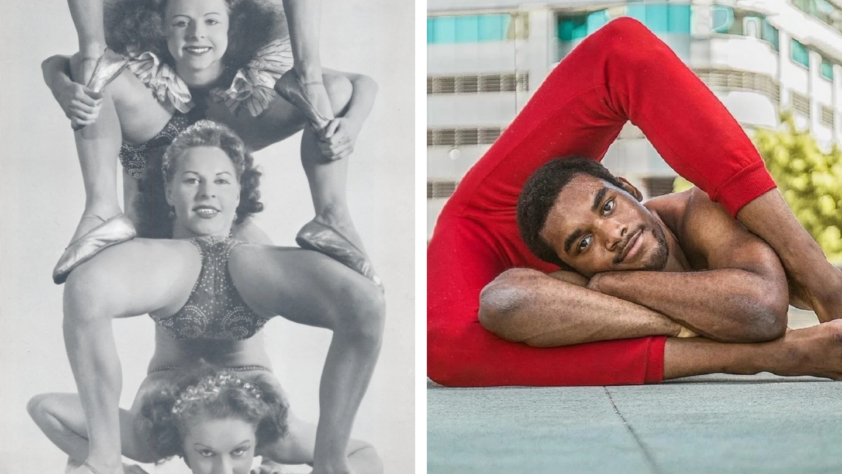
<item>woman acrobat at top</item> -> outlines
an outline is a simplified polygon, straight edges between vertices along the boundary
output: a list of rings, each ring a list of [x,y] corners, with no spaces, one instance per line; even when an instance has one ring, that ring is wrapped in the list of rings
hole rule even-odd
[[[365,75],[323,69],[318,54],[319,1],[284,0],[284,11],[266,0],[69,0],[81,50],[74,57],[53,56],[42,63],[45,80],[73,125],[87,197],[86,206],[70,244],[53,272],[54,281],[61,284],[75,267],[105,248],[136,236],[166,237],[157,221],[141,230],[139,217],[129,204],[138,196],[138,183],[147,165],[183,130],[203,117],[226,125],[240,135],[249,151],[256,151],[287,138],[304,128],[301,150],[302,163],[308,179],[316,216],[300,230],[295,240],[303,248],[324,253],[381,285],[350,217],[346,195],[347,159],[354,149],[355,140],[372,107],[378,85]],[[269,238],[250,221],[242,220],[231,230],[234,239],[269,244]],[[128,206],[124,215],[117,201],[116,155],[124,167],[124,194]]]

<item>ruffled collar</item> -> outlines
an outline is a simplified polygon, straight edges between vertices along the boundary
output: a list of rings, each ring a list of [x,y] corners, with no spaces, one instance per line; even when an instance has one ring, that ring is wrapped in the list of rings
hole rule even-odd
[[[292,68],[293,60],[291,45],[288,39],[277,39],[259,49],[245,67],[238,70],[231,84],[227,89],[215,88],[210,90],[210,96],[217,102],[223,102],[235,116],[243,106],[254,117],[260,115],[275,97],[274,85],[283,74]],[[195,105],[188,87],[171,66],[161,61],[153,52],[130,55],[128,67],[138,78],[141,82],[151,89],[158,101],[171,103],[179,112],[188,113]]]

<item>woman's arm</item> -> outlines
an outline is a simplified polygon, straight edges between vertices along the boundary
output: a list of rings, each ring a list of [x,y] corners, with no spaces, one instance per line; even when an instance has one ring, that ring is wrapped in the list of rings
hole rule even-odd
[[[74,129],[79,129],[95,122],[100,112],[102,104],[102,94],[96,93],[81,84],[74,82],[71,78],[71,63],[78,58],[78,53],[74,58],[58,55],[48,58],[42,62],[42,72],[44,80],[67,117],[71,120],[71,124]]]
[[[73,271],[67,281],[64,293],[64,338],[69,361],[73,372],[88,427],[89,450],[85,464],[73,472],[122,473],[119,417],[119,401],[121,389],[121,368],[112,329],[112,320],[160,311],[166,314],[177,311],[177,306],[184,303],[199,273],[201,265],[201,258],[188,242],[138,239],[105,250]]]

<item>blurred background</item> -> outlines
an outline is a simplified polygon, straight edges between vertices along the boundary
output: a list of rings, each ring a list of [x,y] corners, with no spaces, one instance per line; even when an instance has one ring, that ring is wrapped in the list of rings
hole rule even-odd
[[[753,139],[780,189],[795,214],[833,262],[842,266],[842,154],[839,150],[842,133],[842,0],[631,1],[549,0],[539,3],[498,0],[428,0],[427,37],[427,148],[428,170],[427,193],[427,238],[431,236],[438,214],[466,171],[482,156],[550,72],[579,42],[614,18],[626,16],[638,19],[663,40],[708,85]],[[687,188],[636,127],[629,122],[602,161],[611,171],[630,179],[648,198]]]
[[[53,284],[49,275],[68,242],[83,210],[84,192],[70,125],[41,78],[40,62],[51,55],[75,53],[78,44],[66,0],[0,1],[0,223],[0,441],[0,473],[54,474],[63,472],[66,456],[53,446],[30,419],[25,409],[28,399],[37,393],[76,391],[62,339],[62,287]],[[414,196],[414,35],[413,3],[384,0],[323,1],[321,33],[322,62],[327,67],[367,74],[379,82],[379,94],[372,113],[360,134],[350,162],[348,193],[352,216],[386,288],[387,320],[381,357],[357,417],[353,435],[375,444],[389,472],[408,473],[414,470]],[[265,209],[255,221],[279,245],[294,245],[294,235],[314,215],[307,181],[299,162],[300,134],[257,153],[255,159],[264,172],[262,190]],[[300,418],[315,422],[318,418],[318,385],[331,335],[327,330],[306,327],[275,317],[264,330],[276,373]],[[146,373],[153,346],[154,323],[146,316],[115,322],[114,328],[123,369],[122,407],[128,407]],[[145,466],[150,473],[184,473],[184,464],[177,459],[162,466]],[[291,472],[310,472],[307,468],[295,467]]]

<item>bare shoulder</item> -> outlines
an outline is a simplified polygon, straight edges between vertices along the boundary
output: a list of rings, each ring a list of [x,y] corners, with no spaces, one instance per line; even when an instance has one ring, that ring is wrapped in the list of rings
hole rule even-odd
[[[667,194],[653,198],[645,202],[644,206],[651,211],[657,214],[667,225],[671,229],[675,232],[683,223],[688,206],[691,200],[691,189],[683,192]]]
[[[704,257],[707,268],[724,268],[767,269],[775,272],[782,271],[778,257],[772,248],[764,241],[750,232],[720,205],[712,201],[706,193],[695,188],[690,191],[690,195],[679,239],[683,248],[689,248],[691,252]]]

